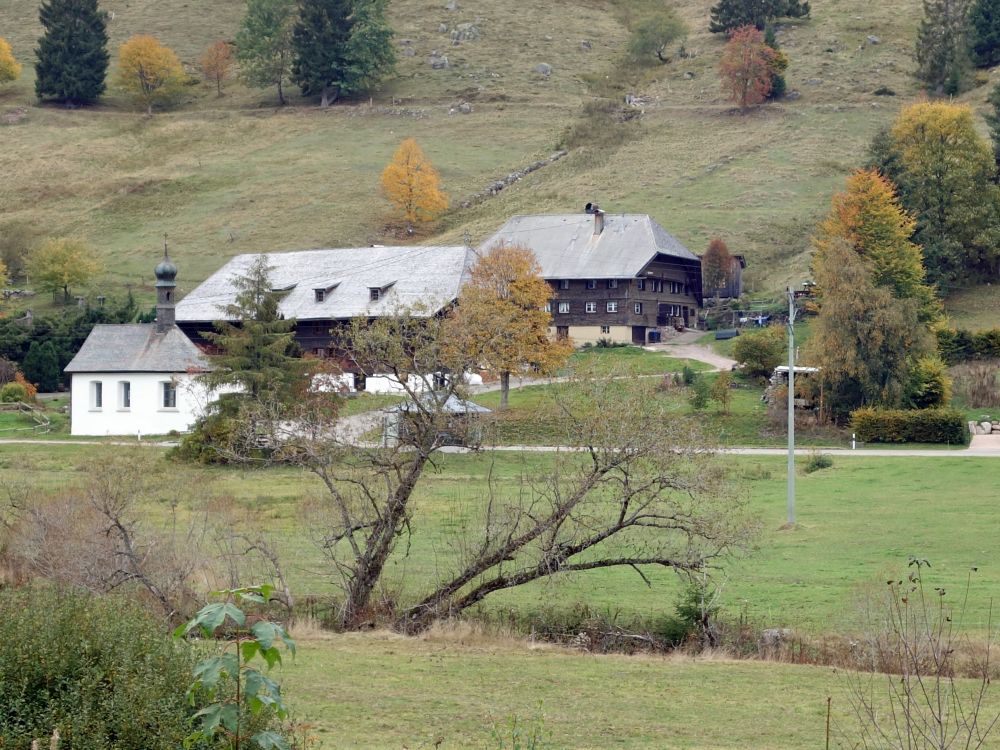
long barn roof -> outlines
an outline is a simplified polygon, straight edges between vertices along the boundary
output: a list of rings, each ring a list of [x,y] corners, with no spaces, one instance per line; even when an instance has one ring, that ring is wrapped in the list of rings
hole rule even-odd
[[[473,250],[460,246],[408,246],[323,249],[266,254],[273,288],[284,292],[279,311],[287,318],[329,320],[349,319],[358,316],[377,316],[391,314],[400,309],[411,309],[417,314],[434,315],[456,299],[474,257]],[[224,318],[223,308],[234,301],[236,293],[232,280],[245,273],[259,254],[246,254],[235,257],[177,303],[176,318],[178,322],[214,321]],[[372,287],[380,289],[379,301],[370,300]],[[323,301],[317,301],[316,289],[324,290]]]

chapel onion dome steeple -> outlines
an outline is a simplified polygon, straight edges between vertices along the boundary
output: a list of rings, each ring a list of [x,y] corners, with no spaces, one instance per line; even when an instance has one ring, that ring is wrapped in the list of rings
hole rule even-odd
[[[164,249],[164,255],[162,260],[156,267],[154,271],[157,287],[166,286],[175,286],[175,280],[177,273],[177,267],[169,257],[166,246]]]

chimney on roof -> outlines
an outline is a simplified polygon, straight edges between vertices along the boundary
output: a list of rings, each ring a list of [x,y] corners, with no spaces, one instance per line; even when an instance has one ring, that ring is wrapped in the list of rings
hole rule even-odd
[[[589,202],[585,206],[585,213],[594,215],[594,235],[596,236],[601,234],[604,230],[605,221],[604,216],[604,211],[599,208],[598,204]]]

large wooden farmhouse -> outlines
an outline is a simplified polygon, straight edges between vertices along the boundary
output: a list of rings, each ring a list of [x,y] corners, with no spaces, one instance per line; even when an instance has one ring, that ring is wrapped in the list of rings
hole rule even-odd
[[[669,327],[694,325],[702,299],[701,260],[647,214],[608,214],[590,203],[580,214],[514,216],[480,247],[484,251],[498,244],[521,245],[529,248],[536,254],[543,276],[553,288],[550,307],[555,335],[568,337],[578,345],[603,338],[618,342],[640,344],[657,341]]]

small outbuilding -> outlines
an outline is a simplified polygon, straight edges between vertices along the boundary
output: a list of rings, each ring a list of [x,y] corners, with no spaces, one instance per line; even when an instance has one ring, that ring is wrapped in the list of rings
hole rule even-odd
[[[478,447],[482,442],[482,427],[480,422],[482,415],[491,413],[490,409],[452,395],[448,396],[443,403],[434,403],[439,394],[430,393],[422,395],[420,404],[411,399],[386,410],[383,426],[383,447],[395,447],[406,437],[411,419],[410,415],[420,409],[435,409],[443,413],[447,418],[441,433],[443,445],[469,447]]]

